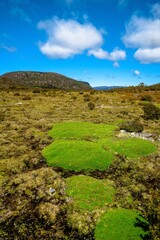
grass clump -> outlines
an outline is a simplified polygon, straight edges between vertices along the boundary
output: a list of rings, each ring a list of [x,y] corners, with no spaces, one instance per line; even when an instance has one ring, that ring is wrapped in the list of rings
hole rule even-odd
[[[128,139],[124,139],[117,141],[111,142],[111,141],[107,143],[107,148],[108,148],[115,152],[126,156],[129,158],[133,158],[134,159],[143,156],[147,155],[156,151],[156,147],[153,143],[146,140],[135,138],[132,138]]]
[[[71,197],[73,198],[73,204],[75,209],[77,209],[81,211],[93,211],[93,210],[102,208],[105,204],[110,204],[113,200],[115,192],[115,190],[111,184],[106,182],[107,181],[98,180],[88,176],[81,175],[77,176],[74,176],[66,179],[67,189],[67,194]]]
[[[117,127],[118,126],[112,125],[101,124],[97,124],[86,122],[65,122],[63,123],[59,123],[54,125],[52,129],[49,133],[49,134],[52,138],[59,139],[84,139],[89,136],[94,140],[101,138],[110,137],[113,135],[114,131]]]
[[[140,217],[138,212],[133,210],[123,209],[116,209],[108,212],[103,215],[96,227],[95,232],[95,239],[98,240],[117,240],[121,239],[126,240],[132,240],[130,239],[139,240],[144,239],[143,237],[147,234],[144,229],[139,226],[144,226],[146,227],[148,223],[141,217]]]
[[[108,151],[103,149],[102,146],[96,143],[87,141],[63,140],[56,140],[56,141],[47,147],[42,151],[43,155],[46,159],[49,166],[60,167],[69,170],[79,171],[84,170],[94,170],[98,169],[100,170],[104,170],[112,163],[113,159],[113,154]]]

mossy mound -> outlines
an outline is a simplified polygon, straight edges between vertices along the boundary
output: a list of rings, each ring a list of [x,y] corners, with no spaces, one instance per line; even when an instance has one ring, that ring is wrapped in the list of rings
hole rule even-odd
[[[82,140],[80,139],[89,140],[95,140],[100,138],[104,138],[113,136],[114,131],[117,127],[116,125],[96,124],[88,122],[63,122],[65,123],[61,123],[55,124],[51,131],[49,133],[50,136],[55,139],[73,139]]]
[[[141,240],[147,233],[139,226],[147,226],[147,221],[146,221],[141,217],[140,217],[138,212],[133,210],[123,209],[116,209],[108,212],[103,215],[96,227],[95,232],[95,239],[98,240],[119,240],[121,239],[126,240],[130,240],[132,239],[137,240]]]
[[[114,188],[111,184],[106,181],[98,180],[88,176],[80,175],[78,176],[74,176],[66,179],[67,190],[67,194],[71,197],[73,198],[73,203],[74,209],[82,211],[92,211],[96,209],[100,209],[101,208],[107,204],[110,204],[113,200],[115,192]]]
[[[86,170],[105,170],[112,162],[114,158],[113,154],[110,151],[104,150],[102,146],[94,142],[69,140],[57,140],[51,144],[42,151],[43,156],[45,157],[49,166],[60,167],[64,169],[77,171]]]
[[[135,138],[131,138],[129,139],[123,139],[118,141],[108,142],[107,143],[107,147],[116,153],[118,153],[126,156],[130,158],[136,158],[147,155],[156,151],[156,147],[153,143],[146,140]]]
[[[58,167],[68,170],[80,171],[83,170],[91,171],[96,170],[104,170],[111,165],[114,159],[114,155],[118,153],[134,159],[142,156],[147,155],[156,151],[156,146],[152,143],[148,141],[141,139],[124,139],[117,141],[113,138],[113,134],[116,128],[116,125],[96,124],[85,122],[66,122],[64,123],[55,124],[53,128],[49,133],[55,140],[55,141],[43,150],[42,153],[46,160],[49,166]]]

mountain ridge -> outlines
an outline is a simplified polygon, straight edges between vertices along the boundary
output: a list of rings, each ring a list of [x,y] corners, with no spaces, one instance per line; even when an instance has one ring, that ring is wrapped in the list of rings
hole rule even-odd
[[[67,90],[91,90],[92,88],[89,84],[89,83],[76,80],[58,73],[52,72],[48,72],[28,71],[17,71],[13,72],[9,72],[4,74],[0,76],[0,87],[16,87],[14,88],[22,87],[29,88],[34,87],[45,88],[49,88]]]

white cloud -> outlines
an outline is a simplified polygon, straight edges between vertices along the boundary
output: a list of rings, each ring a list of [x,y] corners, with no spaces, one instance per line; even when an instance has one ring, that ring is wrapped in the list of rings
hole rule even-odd
[[[157,63],[160,62],[160,46],[159,48],[147,49],[141,49],[141,48],[136,51],[134,55],[134,57],[142,63],[145,64],[153,63]]]
[[[88,51],[88,55],[92,55],[97,58],[102,59],[104,59],[114,61],[124,60],[126,59],[126,55],[125,51],[121,50],[117,48],[113,50],[114,51],[110,53],[100,48],[101,49],[96,49],[90,50]]]
[[[133,73],[135,76],[140,76],[140,74],[141,74],[139,70],[134,70]]]
[[[9,47],[4,44],[0,44],[0,48],[4,49],[9,52],[12,53],[13,53],[18,50],[14,47]]]
[[[119,63],[118,62],[114,62],[113,65],[113,67],[117,68],[120,67]]]
[[[117,48],[112,51],[114,52],[109,53],[108,56],[108,60],[117,61],[121,60],[125,60],[126,58],[126,52]]]
[[[107,52],[101,48],[97,49],[93,49],[88,51],[88,55],[92,55],[97,58],[100,59],[107,59],[108,57],[108,52]]]
[[[40,46],[40,49],[43,54],[51,58],[60,58],[65,59],[70,57],[76,54],[81,53],[75,49],[68,48],[63,46],[58,45],[49,43],[49,42],[46,43]]]
[[[156,18],[159,18],[160,16],[160,4],[158,3],[156,3],[152,6],[151,11],[152,15]]]
[[[153,63],[160,62],[160,18],[148,18],[148,19],[141,17],[133,16],[130,21],[126,27],[126,32],[122,39],[126,47],[134,48],[138,48],[134,55],[134,57],[142,63]],[[159,10],[160,12],[160,6],[159,4],[155,4],[152,8],[152,12],[157,16]]]
[[[82,24],[76,21],[72,20],[67,20],[55,18],[54,19],[45,21],[40,21],[38,25],[38,29],[43,29],[47,32],[48,36],[48,40],[44,43],[39,43],[39,47],[41,52],[47,56],[51,58],[61,58],[63,59],[71,57],[77,54],[82,54],[85,50],[94,49],[101,46],[103,42],[103,37],[101,32],[94,26],[90,23]]]
[[[149,19],[144,18],[140,18],[136,16],[133,16],[126,28],[126,33],[123,37],[122,39],[124,43],[127,47],[136,48],[155,48],[160,46],[160,19],[153,19],[149,18]]]

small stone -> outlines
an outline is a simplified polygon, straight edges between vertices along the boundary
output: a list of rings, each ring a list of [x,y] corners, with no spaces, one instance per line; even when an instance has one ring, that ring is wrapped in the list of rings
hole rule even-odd
[[[51,195],[57,191],[55,189],[50,187],[49,191],[50,195]]]

